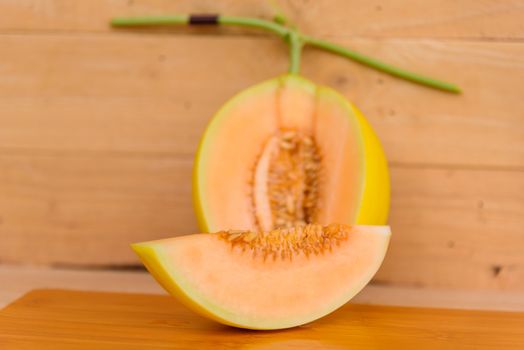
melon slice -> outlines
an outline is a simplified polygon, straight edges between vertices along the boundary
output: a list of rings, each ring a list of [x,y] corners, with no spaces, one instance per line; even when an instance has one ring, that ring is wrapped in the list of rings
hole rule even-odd
[[[380,142],[360,112],[341,95],[332,89],[316,85],[298,75],[285,75],[246,89],[226,103],[213,118],[202,138],[195,161],[193,184],[194,203],[200,229],[205,232],[213,232],[233,227],[249,230],[265,230],[314,223],[326,225],[333,222],[351,224],[382,225],[386,223],[389,206],[389,178],[387,164]]]
[[[224,324],[249,329],[278,329],[296,326],[313,321],[335,310],[347,302],[367,284],[380,266],[386,252],[390,236],[389,226],[351,226],[332,224],[327,226],[311,225],[275,230],[265,233],[256,233],[252,231],[226,231],[213,234],[197,234],[136,244],[132,246],[149,271],[168,292],[199,313]]]

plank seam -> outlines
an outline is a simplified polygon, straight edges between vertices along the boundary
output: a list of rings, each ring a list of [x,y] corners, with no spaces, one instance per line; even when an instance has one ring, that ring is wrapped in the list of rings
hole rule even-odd
[[[68,37],[83,36],[101,36],[111,37],[122,36],[129,36],[138,38],[151,37],[163,37],[168,35],[183,38],[197,38],[216,39],[228,37],[234,39],[269,39],[277,41],[271,34],[229,31],[220,30],[213,32],[204,31],[200,32],[195,31],[182,33],[180,30],[160,30],[156,29],[147,31],[146,30],[124,31],[120,30],[110,31],[89,31],[79,30],[75,31],[59,30],[15,30],[0,30],[0,36],[64,36]],[[353,39],[376,40],[394,40],[411,41],[436,40],[462,42],[478,42],[482,43],[486,42],[503,43],[524,43],[524,37],[500,37],[492,36],[480,37],[468,36],[460,37],[438,36],[405,36],[383,35],[319,35],[318,39],[341,40]]]

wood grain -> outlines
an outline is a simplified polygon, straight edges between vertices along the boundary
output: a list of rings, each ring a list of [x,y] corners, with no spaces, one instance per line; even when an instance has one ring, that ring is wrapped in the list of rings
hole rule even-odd
[[[155,237],[164,237],[195,232],[196,226],[191,203],[191,162],[172,157],[148,155],[118,156],[104,153],[61,155],[46,154],[38,156],[31,154],[0,155],[0,182],[4,184],[2,188],[2,197],[10,200],[0,201],[0,210],[2,214],[0,255],[3,261],[12,262],[29,261],[42,263],[65,264],[71,263],[84,265],[93,264],[104,265],[139,264],[129,246],[131,243]]]
[[[393,169],[391,226],[393,233],[389,251],[375,281],[389,284],[400,283],[425,287],[441,287],[445,286],[472,287],[479,289],[524,290],[524,259],[522,255],[524,244],[524,177],[521,172],[500,171],[412,168]]]
[[[60,154],[30,152],[0,156],[0,183],[5,184],[0,201],[0,210],[2,214],[0,256],[7,262],[28,261],[57,264],[106,265],[137,264],[138,260],[129,247],[129,243],[196,232],[190,193],[191,161],[170,156],[86,153]],[[391,220],[393,236],[389,252],[377,280],[383,283],[398,283],[430,287],[449,287],[524,290],[524,259],[520,251],[524,243],[524,176],[518,171],[463,169],[443,169],[397,166],[392,169],[393,192]]]
[[[271,332],[246,331],[220,325],[202,318],[183,307],[171,297],[134,294],[75,292],[56,290],[38,290],[30,293],[0,312],[0,346],[7,350],[15,350],[35,348],[43,349],[196,349],[212,348],[219,349],[294,349],[298,348],[317,349],[405,349],[522,349],[524,342],[522,328],[524,313],[412,308],[349,304],[321,320],[293,329]]]
[[[142,31],[110,30],[106,20],[115,15],[161,14],[172,12],[211,12],[268,17],[274,12],[269,2],[137,0],[128,1],[0,0],[0,177],[0,262],[101,266],[137,264],[128,246],[129,242],[183,234],[196,231],[190,198],[191,160],[201,134],[214,111],[229,97],[243,88],[286,71],[286,47],[276,39],[245,30],[181,29]],[[524,260],[518,250],[524,246],[524,100],[521,95],[524,88],[524,7],[520,1],[489,2],[444,0],[371,2],[341,1],[283,1],[281,6],[305,32],[324,37],[395,64],[459,83],[465,91],[462,96],[453,96],[414,86],[325,53],[306,49],[303,59],[303,74],[317,82],[337,88],[363,110],[382,140],[392,167],[393,197],[391,220],[394,234],[389,255],[375,282],[390,285],[518,291],[524,290]]]
[[[193,155],[201,134],[212,115],[233,94],[253,84],[280,74],[286,69],[285,48],[279,41],[259,38],[233,38],[157,37],[153,35],[108,35],[103,36],[83,35],[76,36],[44,35],[39,37],[22,35],[0,36],[0,46],[7,49],[1,59],[5,70],[0,85],[0,111],[4,125],[0,130],[0,148],[165,152]],[[396,40],[362,40],[340,41],[356,48],[418,71],[454,80],[464,88],[464,96],[454,96],[433,91],[395,79],[319,51],[305,51],[303,67],[304,74],[317,82],[335,87],[363,110],[381,138],[390,161],[404,163],[512,167],[524,169],[524,100],[520,97],[524,86],[524,44],[492,43],[468,43],[448,41]]]
[[[306,32],[324,36],[341,37],[366,36],[383,37],[436,37],[470,39],[512,39],[524,37],[524,26],[522,20],[524,9],[522,2],[517,0],[506,0],[501,2],[466,0],[459,1],[439,0],[429,0],[422,2],[415,0],[402,0],[369,2],[358,0],[279,0],[278,5],[290,19]],[[27,0],[5,1],[0,2],[0,31],[6,32],[11,31],[62,31],[66,32],[87,31],[105,32],[109,30],[108,19],[114,16],[149,15],[188,13],[215,13],[264,17],[270,19],[275,13],[274,7],[270,1],[249,0],[240,2],[231,0],[196,0],[190,2],[166,0],[94,0],[83,2],[73,2],[66,0]]]

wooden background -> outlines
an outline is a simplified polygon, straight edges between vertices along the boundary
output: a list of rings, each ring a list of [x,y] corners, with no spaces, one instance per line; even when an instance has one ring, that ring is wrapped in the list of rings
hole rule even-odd
[[[286,71],[288,50],[278,39],[255,31],[228,29],[203,29],[113,30],[106,24],[112,16],[202,12],[271,17],[274,9],[268,1],[83,0],[0,0],[0,263],[107,268],[131,266],[138,263],[128,246],[130,242],[195,232],[190,193],[192,158],[199,138],[214,111],[231,95],[253,84]],[[382,140],[392,167],[392,211],[390,221],[394,234],[389,253],[374,283],[405,286],[524,291],[524,3],[520,1],[439,0],[345,1],[303,1],[279,1],[283,9],[306,33],[331,40],[398,65],[454,82],[463,87],[464,95],[454,96],[406,83],[329,54],[308,49],[303,56],[303,74],[317,82],[335,87],[362,109]]]

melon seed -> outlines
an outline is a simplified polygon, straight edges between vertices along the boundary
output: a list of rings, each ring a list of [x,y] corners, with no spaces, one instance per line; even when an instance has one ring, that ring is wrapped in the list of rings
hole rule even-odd
[[[274,260],[280,257],[282,259],[288,258],[291,259],[293,255],[303,253],[306,257],[312,254],[316,255],[332,251],[334,245],[338,245],[349,236],[351,228],[350,226],[339,224],[332,224],[323,227],[319,225],[308,224],[294,227],[277,229],[265,232],[257,233],[249,231],[225,231],[217,233],[219,237],[234,245],[239,245],[243,249],[250,249],[254,257],[260,254],[266,259],[271,256]]]
[[[293,130],[285,130],[274,136],[267,142],[260,158],[255,167],[255,173],[264,172],[266,182],[263,187],[266,191],[267,203],[261,203],[259,198],[253,198],[254,217],[259,230],[268,230],[285,227],[291,227],[316,222],[319,208],[319,180],[321,158],[317,147],[312,137]],[[270,213],[260,215],[260,211],[266,212],[268,207]],[[255,178],[252,183],[257,183]]]

